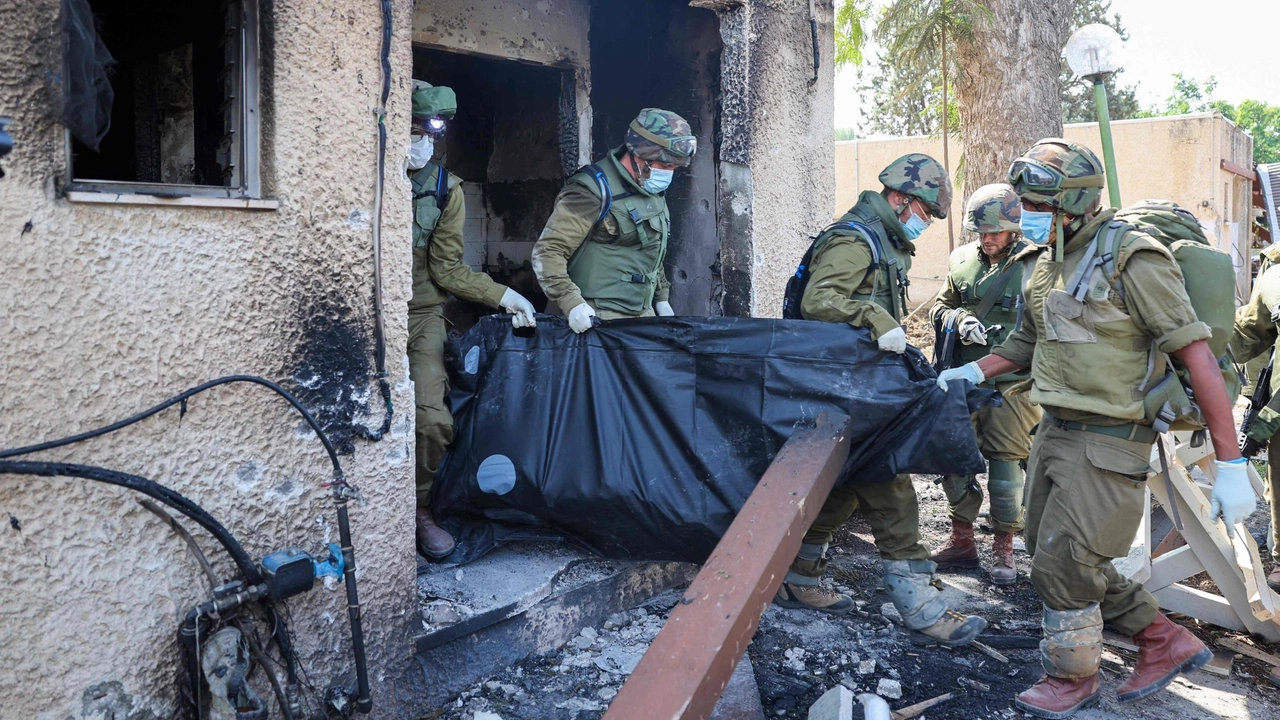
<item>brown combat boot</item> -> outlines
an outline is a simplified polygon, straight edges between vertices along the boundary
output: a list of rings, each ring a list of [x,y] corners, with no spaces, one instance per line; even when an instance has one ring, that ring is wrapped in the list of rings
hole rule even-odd
[[[416,539],[418,552],[427,557],[434,559],[440,559],[449,555],[453,550],[456,544],[453,537],[436,523],[429,508],[418,507],[416,513]]]
[[[775,597],[774,603],[787,609],[811,609],[836,615],[843,615],[852,610],[855,604],[851,597],[844,594],[827,590],[818,585],[800,585],[784,582]]]
[[[929,558],[941,568],[951,567],[958,568],[977,568],[979,564],[979,557],[974,537],[974,527],[972,523],[963,523],[952,519],[952,533],[946,544]]]
[[[985,619],[977,616],[965,616],[948,609],[939,620],[932,625],[919,630],[912,630],[907,637],[915,645],[928,645],[939,644],[950,647],[960,647],[973,641],[987,626]]]
[[[1095,674],[1085,678],[1071,679],[1042,676],[1034,685],[1017,696],[1015,702],[1018,708],[1034,716],[1054,720],[1069,718],[1079,710],[1094,704],[1099,700],[1101,694],[1099,676]]]
[[[1280,591],[1280,564],[1278,563],[1268,576],[1266,581],[1269,586],[1274,590]]]
[[[1011,585],[1016,581],[1017,571],[1013,551],[1013,534],[1006,532],[996,531],[994,535],[993,548],[993,563],[990,573],[993,583],[997,585]]]
[[[1197,637],[1184,628],[1174,623],[1161,613],[1157,613],[1156,619],[1132,638],[1139,647],[1139,659],[1134,671],[1117,692],[1117,698],[1120,703],[1130,702],[1150,695],[1165,687],[1178,675],[1201,667],[1212,659],[1213,653]]]

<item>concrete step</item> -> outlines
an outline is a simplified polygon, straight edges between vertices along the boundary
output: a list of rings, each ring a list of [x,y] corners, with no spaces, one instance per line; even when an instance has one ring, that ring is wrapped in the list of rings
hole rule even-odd
[[[555,650],[578,634],[583,627],[601,625],[609,615],[637,606],[666,589],[687,584],[697,572],[697,566],[683,563],[631,563],[603,560],[562,545],[549,543],[511,543],[466,566],[445,566],[422,562],[419,567],[419,591],[423,616],[423,632],[415,637],[415,657],[431,705],[444,704],[469,685],[531,655]]]

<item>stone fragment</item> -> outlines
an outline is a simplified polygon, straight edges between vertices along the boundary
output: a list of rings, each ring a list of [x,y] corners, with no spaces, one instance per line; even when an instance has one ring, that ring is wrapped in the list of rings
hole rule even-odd
[[[584,627],[580,633],[581,636],[590,640],[594,640],[598,637],[598,633],[596,629],[591,627]]]
[[[876,661],[873,659],[859,661],[858,668],[858,673],[861,675],[866,675],[874,673],[876,665]]]
[[[474,713],[472,720],[504,720],[499,714],[486,711],[478,711]]]
[[[808,720],[854,720],[853,710],[854,695],[848,688],[841,685],[837,685],[826,692],[810,707],[807,716]]]
[[[902,696],[902,690],[901,683],[897,680],[882,678],[879,682],[877,688],[877,694],[888,699],[900,699]]]
[[[617,689],[609,687],[598,689],[597,695],[600,699],[607,702],[613,699],[618,693]]]
[[[901,616],[899,612],[892,602],[886,602],[881,605],[880,611],[883,616],[896,624],[901,624],[902,620]]]

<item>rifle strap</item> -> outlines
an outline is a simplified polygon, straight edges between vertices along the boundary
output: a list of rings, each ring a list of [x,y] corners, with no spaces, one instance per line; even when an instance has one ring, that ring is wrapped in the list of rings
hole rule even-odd
[[[979,321],[985,323],[985,318],[1002,296],[1012,279],[1015,266],[1012,262],[998,274],[993,282],[988,288],[981,302],[974,313]]]

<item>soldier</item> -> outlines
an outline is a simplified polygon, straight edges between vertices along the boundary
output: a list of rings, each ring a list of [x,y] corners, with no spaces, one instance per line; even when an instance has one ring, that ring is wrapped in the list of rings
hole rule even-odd
[[[987,357],[939,374],[940,387],[957,378],[977,383],[1031,367],[1030,399],[1045,411],[1031,449],[1027,487],[1026,542],[1032,557],[1031,579],[1044,605],[1041,651],[1045,676],[1016,698],[1018,707],[1038,717],[1065,718],[1098,700],[1103,620],[1132,637],[1139,648],[1138,667],[1117,691],[1120,702],[1133,701],[1161,690],[1180,673],[1202,666],[1213,654],[1193,635],[1158,612],[1158,601],[1139,584],[1117,573],[1111,559],[1125,556],[1143,515],[1145,481],[1156,433],[1141,392],[1147,377],[1164,377],[1168,354],[1186,371],[1218,456],[1210,512],[1232,526],[1253,511],[1255,500],[1237,445],[1228,392],[1209,346],[1210,328],[1196,318],[1176,262],[1163,244],[1122,223],[1111,223],[1115,209],[1100,210],[1103,166],[1090,149],[1053,137],[1040,141],[1010,167],[1009,181],[1023,201],[1021,228],[1032,246],[1016,259],[1025,263],[1024,309],[1017,329]]]
[[[669,303],[670,286],[663,266],[670,229],[670,217],[664,195],[678,167],[688,167],[698,145],[686,121],[674,112],[646,107],[629,126],[623,145],[571,176],[557,198],[554,209],[533,249],[532,264],[542,289],[561,308],[574,332],[581,333],[592,327],[592,316],[607,320],[620,318],[675,315]]]
[[[915,240],[934,217],[945,218],[953,191],[942,165],[925,154],[908,154],[891,163],[879,176],[883,191],[864,191],[849,212],[815,239],[809,281],[799,305],[805,319],[841,323],[868,329],[882,350],[902,355],[908,342],[900,323],[905,310],[907,277]],[[826,552],[834,532],[861,506],[884,564],[884,584],[914,642],[960,646],[973,640],[986,626],[984,619],[950,612],[936,587],[931,584],[936,566],[920,541],[917,497],[909,474],[884,483],[846,484],[834,488],[806,535],[774,602],[786,608],[808,608],[835,614],[847,613],[855,604],[849,596],[825,590],[819,584],[827,565]]]
[[[416,539],[419,552],[431,558],[443,558],[451,552],[455,542],[449,533],[436,524],[429,506],[429,494],[436,471],[453,436],[453,422],[447,405],[448,383],[443,360],[447,333],[441,307],[450,294],[512,313],[514,327],[532,327],[535,323],[533,306],[521,295],[463,264],[464,193],[457,187],[462,180],[432,161],[435,140],[443,138],[446,122],[456,114],[456,96],[452,89],[414,81],[412,100],[412,141],[408,163],[413,194],[413,293],[408,305],[408,354],[416,401]]]
[[[1276,258],[1263,254],[1263,267],[1256,279],[1249,302],[1236,310],[1232,350],[1236,360],[1242,363],[1256,357],[1271,357],[1274,353],[1278,333],[1277,324],[1280,320],[1280,267],[1273,264]],[[1258,414],[1248,432],[1248,439],[1254,447],[1266,443],[1268,460],[1267,497],[1271,515],[1268,543],[1273,560],[1280,564],[1280,553],[1276,541],[1280,511],[1280,442],[1276,442],[1274,436],[1280,426],[1280,375],[1273,371],[1270,377],[1271,398],[1265,407],[1257,408]],[[1278,563],[1266,580],[1274,588],[1280,589],[1280,565]],[[1252,374],[1250,382],[1258,382],[1257,374]]]
[[[980,187],[968,200],[963,227],[980,235],[979,240],[956,249],[951,255],[948,278],[930,313],[941,339],[949,332],[960,341],[951,357],[937,358],[949,367],[981,358],[1004,339],[1016,323],[1021,287],[1021,267],[1011,259],[1024,248],[1020,228],[1021,208],[1019,198],[1009,185],[1001,183]],[[1012,536],[1022,530],[1023,465],[1029,453],[1032,429],[1040,419],[1041,411],[1022,394],[1005,395],[1003,405],[981,409],[973,415],[973,425],[982,454],[989,462],[987,485],[990,496],[990,519],[994,529],[992,582],[999,585],[1012,584],[1016,578]],[[952,533],[946,545],[930,558],[941,567],[978,567],[979,559],[973,527],[984,497],[975,476],[946,476],[941,481],[950,506]],[[1013,375],[985,382],[986,387],[1006,389],[1026,376]],[[935,347],[935,355],[943,351],[940,344]]]

